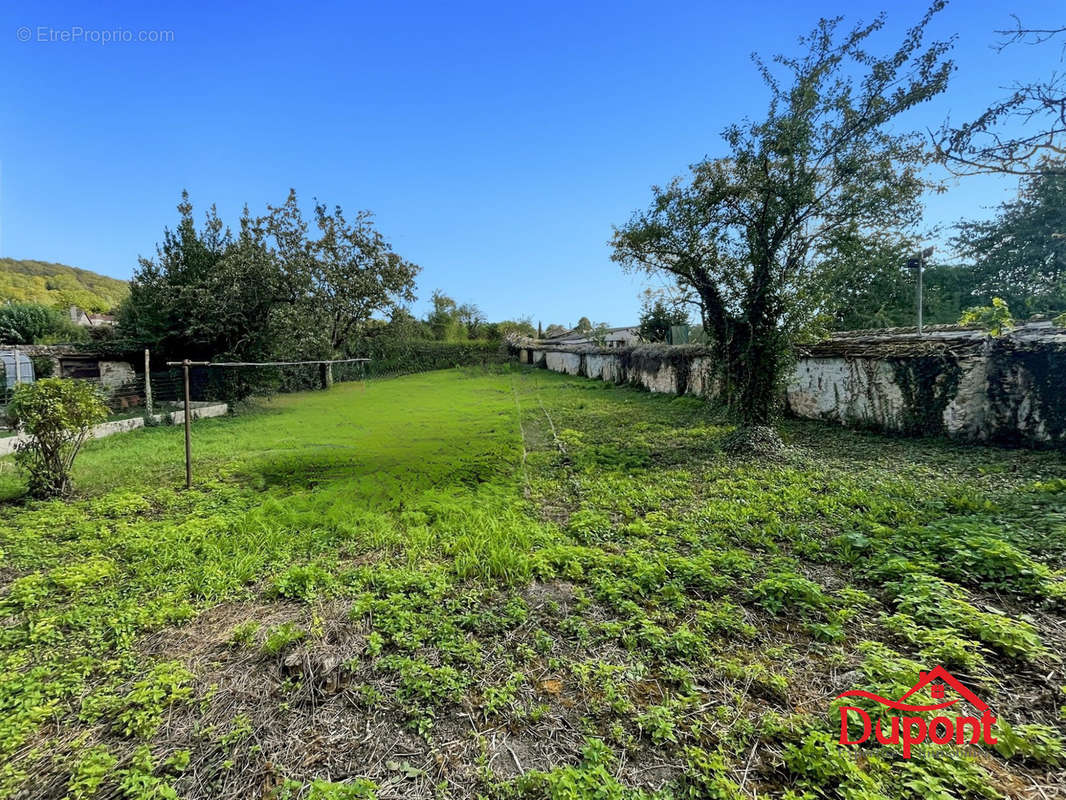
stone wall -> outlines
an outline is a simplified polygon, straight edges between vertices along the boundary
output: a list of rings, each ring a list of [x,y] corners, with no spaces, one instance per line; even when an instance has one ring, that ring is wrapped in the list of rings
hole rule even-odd
[[[136,372],[128,362],[122,361],[99,361],[100,383],[105,390],[112,390],[117,389],[125,384],[136,381]]]
[[[1031,323],[995,340],[977,330],[945,325],[928,329],[920,338],[912,328],[840,333],[814,345],[797,347],[795,363],[782,396],[783,408],[793,416],[910,435],[945,435],[961,439],[1025,446],[1066,446],[1066,331],[1045,323]],[[563,348],[532,339],[515,342],[519,362],[571,375],[639,386],[652,392],[695,395],[712,399],[716,396],[714,361],[711,351],[697,346],[650,345],[610,350],[585,347]]]

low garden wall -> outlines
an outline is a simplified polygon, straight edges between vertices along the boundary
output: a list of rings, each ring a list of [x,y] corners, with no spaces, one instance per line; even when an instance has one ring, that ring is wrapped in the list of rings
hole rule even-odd
[[[103,422],[93,427],[91,438],[102,438],[116,434],[128,432],[145,426],[147,417],[139,416],[130,418]],[[226,403],[192,402],[191,407],[192,420],[223,416],[229,411]],[[181,409],[176,411],[155,414],[150,417],[157,424],[183,425],[185,420],[185,411]],[[17,434],[0,439],[0,458],[15,451],[18,443],[30,438],[23,434]]]
[[[981,331],[950,326],[933,327],[919,338],[913,328],[839,333],[819,343],[796,348],[795,361],[782,394],[782,406],[793,416],[910,435],[946,435],[961,439],[1024,446],[1066,446],[1066,331],[1046,322],[1029,323],[999,338],[991,338]],[[567,374],[639,386],[653,392],[695,395],[712,399],[717,395],[713,354],[704,347],[652,345],[607,350],[589,347],[560,347],[535,339],[515,342],[519,362]]]

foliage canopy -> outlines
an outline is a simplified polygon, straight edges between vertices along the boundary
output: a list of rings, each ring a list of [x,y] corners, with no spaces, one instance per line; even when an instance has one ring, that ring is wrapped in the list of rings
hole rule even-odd
[[[65,342],[82,340],[87,336],[86,331],[72,322],[67,314],[62,311],[38,303],[13,301],[0,305],[0,342],[7,344],[46,344],[60,341]]]
[[[73,304],[89,312],[107,312],[115,309],[129,293],[129,284],[125,281],[111,278],[91,271],[56,263],[6,258],[0,258],[0,299],[37,303],[53,308],[66,309]]]
[[[776,56],[777,71],[756,58],[771,97],[764,119],[735,124],[723,131],[729,155],[693,164],[688,180],[676,179],[663,188],[654,187],[652,204],[614,232],[612,257],[626,269],[669,275],[700,298],[703,325],[717,351],[723,397],[751,425],[765,425],[774,415],[790,339],[812,323],[820,306],[820,269],[831,254],[857,247],[890,221],[901,230],[919,219],[925,157],[920,136],[894,131],[896,117],[944,91],[953,64],[946,58],[950,42],[924,42],[926,25],[944,3],[936,2],[893,53],[878,57],[866,50],[867,39],[884,25],[884,17],[841,33],[839,19],[823,20],[799,42],[807,51],[800,56]]]

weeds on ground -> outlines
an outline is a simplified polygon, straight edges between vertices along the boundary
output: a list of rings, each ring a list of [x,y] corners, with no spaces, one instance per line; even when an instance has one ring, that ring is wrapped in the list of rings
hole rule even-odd
[[[705,405],[536,371],[498,370],[435,373],[279,398],[255,414],[197,424],[197,485],[192,493],[166,489],[180,478],[181,432],[158,428],[91,444],[79,465],[88,494],[76,502],[12,505],[0,510],[0,617],[0,798],[33,789],[39,797],[271,797],[276,798],[471,797],[735,798],[758,794],[827,798],[997,797],[1035,780],[1049,786],[1064,759],[1061,681],[1046,677],[1061,670],[1066,469],[1057,456],[891,439],[795,422],[782,427],[790,448],[776,460],[735,459],[721,452],[730,424]],[[918,745],[906,760],[897,746],[836,744],[833,696],[856,687],[897,699],[936,663],[955,671],[1001,715],[997,747],[957,750]]]

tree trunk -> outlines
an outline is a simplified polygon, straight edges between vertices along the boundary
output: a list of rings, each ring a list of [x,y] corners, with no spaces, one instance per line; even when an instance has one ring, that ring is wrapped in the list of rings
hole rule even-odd
[[[704,325],[714,336],[713,346],[719,381],[719,399],[736,412],[745,426],[768,426],[773,421],[779,402],[780,373],[784,363],[785,344],[774,313],[775,299],[765,291],[755,291],[743,318],[731,317],[714,304],[718,298],[705,297]]]
[[[772,422],[779,402],[778,391],[785,345],[778,324],[779,317],[778,300],[770,288],[772,284],[772,265],[768,259],[756,265],[753,271],[752,284],[745,310],[746,340],[740,366],[744,370],[739,395],[739,409],[743,423],[748,426],[769,426]]]

